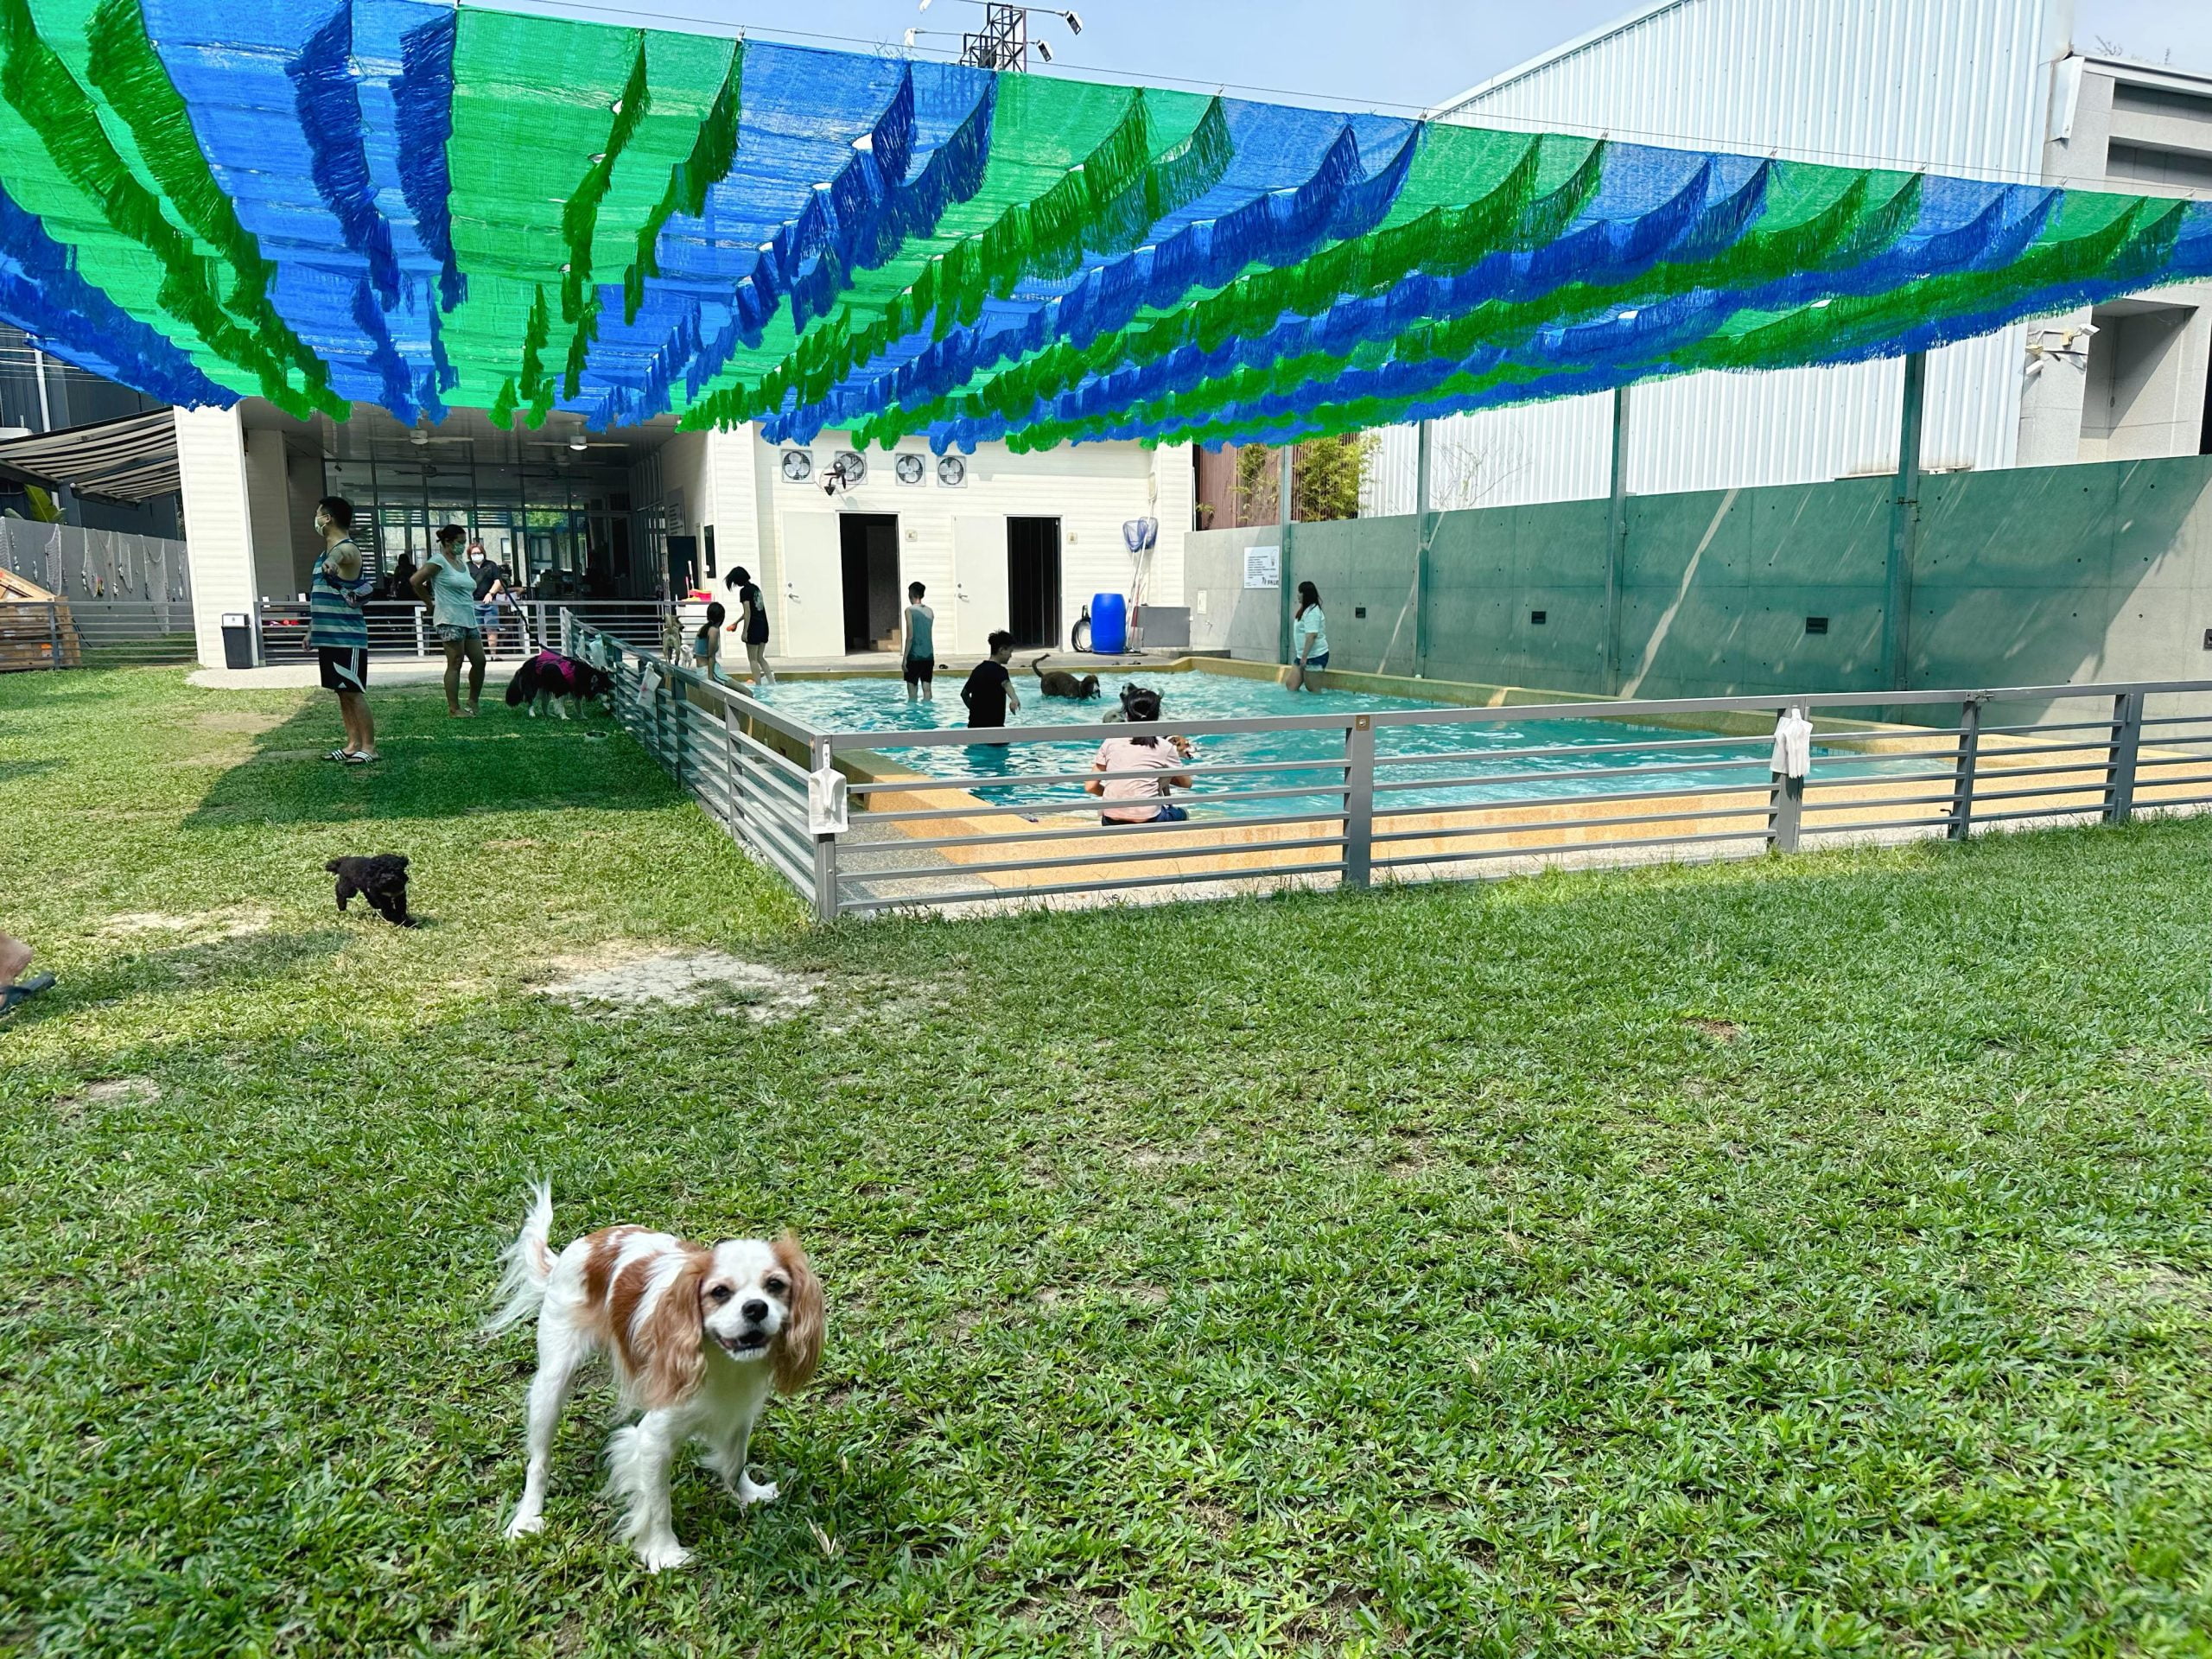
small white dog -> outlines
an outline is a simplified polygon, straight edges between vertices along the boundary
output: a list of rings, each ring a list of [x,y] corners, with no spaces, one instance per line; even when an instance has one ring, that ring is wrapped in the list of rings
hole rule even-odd
[[[609,1490],[628,1500],[624,1533],[650,1572],[680,1566],[690,1558],[671,1526],[671,1466],[678,1449],[695,1437],[709,1446],[708,1463],[741,1505],[773,1500],[778,1486],[752,1482],[745,1470],[749,1438],[772,1391],[789,1395],[804,1386],[817,1370],[825,1326],[821,1287],[794,1235],[774,1241],[724,1241],[710,1247],[634,1226],[613,1226],[575,1239],[556,1255],[549,1245],[552,1211],[550,1186],[539,1185],[523,1230],[505,1254],[501,1308],[485,1328],[495,1332],[536,1315],[539,1364],[528,1394],[528,1463],[524,1491],[505,1535],[540,1531],[551,1446],[579,1365],[601,1351],[610,1355],[626,1408],[643,1413],[608,1443]]]

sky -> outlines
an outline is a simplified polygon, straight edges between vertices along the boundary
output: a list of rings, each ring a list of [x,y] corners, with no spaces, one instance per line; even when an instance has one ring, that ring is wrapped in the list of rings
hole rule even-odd
[[[1077,38],[1057,18],[1033,16],[1033,29],[1050,43],[1058,71],[1108,71],[1115,77],[1321,102],[1336,107],[1415,112],[1635,9],[1631,0],[1071,0],[1084,28]],[[661,21],[672,27],[742,27],[781,38],[818,37],[823,45],[899,47],[908,26],[926,29],[917,44],[957,54],[960,31],[976,28],[983,9],[976,0],[933,0],[924,15],[914,0],[825,0],[804,10],[756,0],[496,0],[499,5],[620,23]],[[2212,73],[2212,4],[2203,0],[2076,0],[2075,42],[2086,51],[2111,41],[2132,57]]]

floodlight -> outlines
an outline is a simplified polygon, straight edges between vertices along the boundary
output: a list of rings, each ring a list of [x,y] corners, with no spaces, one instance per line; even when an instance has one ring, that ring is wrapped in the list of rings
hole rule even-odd
[[[1044,61],[1049,64],[1052,60],[1052,54],[1048,44],[1040,39],[1032,42]]]
[[[1083,32],[1083,23],[1078,15],[1074,10],[1068,10],[1062,14],[1072,34],[1078,35]]]

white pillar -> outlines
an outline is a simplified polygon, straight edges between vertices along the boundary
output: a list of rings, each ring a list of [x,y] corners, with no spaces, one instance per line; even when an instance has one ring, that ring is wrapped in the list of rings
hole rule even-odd
[[[233,409],[176,409],[175,414],[185,532],[190,562],[194,623],[199,659],[203,665],[220,667],[225,663],[220,620],[225,613],[254,613],[257,588],[249,504],[245,436],[239,411]]]
[[[1196,485],[1192,445],[1162,445],[1152,450],[1148,514],[1158,521],[1157,542],[1149,563],[1147,594],[1148,601],[1168,607],[1187,603],[1185,593],[1185,545],[1196,511]]]
[[[2025,350],[2017,464],[2022,467],[2069,465],[2080,459],[2080,442],[2083,429],[2090,337],[2081,332],[2090,323],[2090,308],[2083,307],[2070,314],[2035,320],[2012,332],[2023,339]]]
[[[276,430],[246,431],[245,440],[249,538],[254,552],[255,592],[263,598],[288,599],[301,588],[295,575],[292,552],[291,499],[283,435]]]

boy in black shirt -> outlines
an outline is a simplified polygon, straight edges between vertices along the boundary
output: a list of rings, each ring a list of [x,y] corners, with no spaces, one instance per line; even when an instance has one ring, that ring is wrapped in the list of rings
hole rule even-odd
[[[1007,666],[1014,644],[1012,634],[1005,631],[995,631],[987,637],[991,656],[976,664],[962,688],[960,697],[969,710],[970,728],[1003,727],[1009,709],[1018,715],[1020,707]]]

